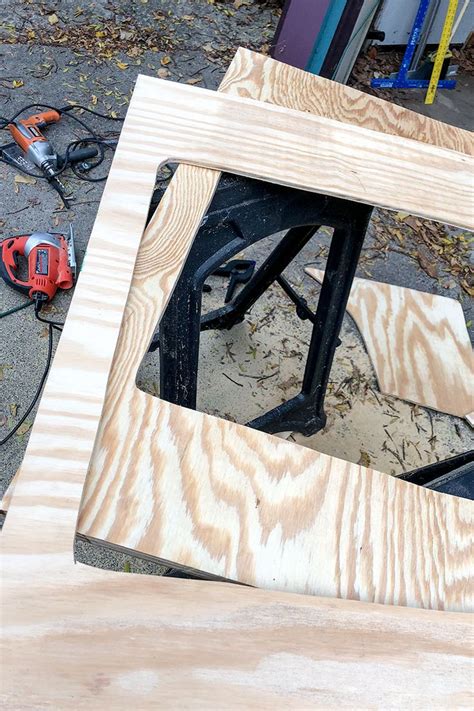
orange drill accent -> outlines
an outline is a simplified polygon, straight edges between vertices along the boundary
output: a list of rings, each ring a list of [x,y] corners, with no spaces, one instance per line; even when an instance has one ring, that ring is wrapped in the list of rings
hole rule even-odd
[[[31,145],[38,141],[46,141],[46,139],[39,129],[44,127],[49,124],[58,122],[61,117],[58,111],[53,110],[49,110],[9,124],[8,128],[13,138],[23,151],[26,153]]]

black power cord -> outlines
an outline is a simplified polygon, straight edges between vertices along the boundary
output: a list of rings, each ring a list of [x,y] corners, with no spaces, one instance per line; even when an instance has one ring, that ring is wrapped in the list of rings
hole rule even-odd
[[[66,117],[74,121],[89,133],[88,137],[71,141],[67,146],[63,165],[55,172],[53,177],[57,177],[66,170],[69,166],[77,178],[89,182],[101,182],[107,179],[107,175],[95,178],[86,175],[84,170],[80,170],[70,160],[70,155],[76,148],[83,148],[92,143],[96,145],[98,149],[99,155],[97,159],[87,170],[96,169],[103,161],[105,157],[105,149],[113,149],[108,140],[97,134],[86,122],[69,112],[75,110],[81,110],[107,120],[116,121],[123,121],[124,117],[117,117],[104,114],[93,110],[79,104],[73,104],[59,108],[45,104],[29,104],[18,111],[9,119],[0,115],[0,130],[5,128],[24,112],[31,108],[42,109],[48,109],[56,111],[61,115]],[[29,171],[21,166],[15,164],[15,167],[30,176],[40,179],[48,179],[42,174]],[[10,165],[8,161],[0,157],[0,161]]]
[[[46,319],[39,315],[41,310],[42,306],[45,302],[44,299],[43,301],[37,292],[35,296],[35,301],[33,302],[35,306],[35,316],[38,321],[48,324],[55,328],[61,331],[64,323]]]
[[[12,308],[4,312],[0,313],[0,319],[19,311],[35,304],[34,303],[33,301],[30,301],[25,303],[18,306]]]
[[[40,396],[48,374],[51,363],[53,350],[53,330],[62,331],[63,323],[48,320],[40,317],[39,313],[43,302],[37,298],[35,301],[30,301],[6,312],[0,314],[0,318],[32,305],[35,307],[35,315],[38,320],[44,323],[48,324],[48,350],[46,364],[36,391],[33,398],[24,414],[13,428],[0,442],[0,447],[4,445],[18,430],[25,421],[35,406]]]

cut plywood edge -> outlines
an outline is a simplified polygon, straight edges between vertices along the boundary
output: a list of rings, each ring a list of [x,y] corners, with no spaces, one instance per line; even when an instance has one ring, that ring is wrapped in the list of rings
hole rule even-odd
[[[347,305],[347,310],[358,327],[373,365],[380,390],[384,395],[389,395],[445,413],[465,418],[473,426],[474,384],[474,357],[461,306],[456,300],[415,290],[363,279],[355,277]],[[304,271],[321,284],[324,277],[324,271],[309,267]]]

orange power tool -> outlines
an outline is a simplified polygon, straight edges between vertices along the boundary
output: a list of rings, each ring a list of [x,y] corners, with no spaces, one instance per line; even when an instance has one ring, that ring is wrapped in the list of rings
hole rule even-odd
[[[57,155],[53,150],[50,144],[40,130],[48,125],[58,122],[61,118],[60,113],[54,110],[49,110],[44,112],[33,115],[25,119],[21,119],[8,124],[8,128],[14,140],[23,151],[26,158],[40,169],[48,180],[58,192],[68,208],[64,195],[65,190],[63,185],[56,176],[57,168]]]
[[[76,273],[76,265],[73,228],[70,224],[68,235],[61,233],[45,233],[37,232],[4,239],[0,244],[0,275],[9,286],[38,302],[50,301],[58,289],[70,289],[74,284]],[[28,275],[26,279],[22,280],[19,275],[20,264],[19,257],[27,260]]]
[[[66,159],[58,155],[53,149],[50,143],[42,133],[40,129],[57,122],[61,119],[61,112],[54,110],[49,110],[28,117],[24,119],[18,119],[8,124],[8,128],[16,144],[25,153],[25,158],[40,169],[50,183],[58,192],[65,206],[69,209],[69,204],[64,194],[65,190],[64,186],[57,176],[58,170],[62,168]],[[74,150],[68,153],[67,158],[68,162],[79,162],[98,155],[96,146]],[[10,158],[7,162],[19,163],[18,158],[14,159]],[[9,155],[4,156],[8,159]]]

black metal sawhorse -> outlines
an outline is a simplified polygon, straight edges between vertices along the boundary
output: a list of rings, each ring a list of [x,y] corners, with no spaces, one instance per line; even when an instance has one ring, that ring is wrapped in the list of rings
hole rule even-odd
[[[312,319],[313,326],[301,392],[296,396],[248,423],[250,427],[272,433],[292,430],[309,436],[325,426],[324,400],[329,376],[350,291],[372,210],[371,206],[236,176],[224,174],[192,246],[180,277],[150,347],[151,352],[159,347],[160,365],[160,398],[195,410],[196,406],[200,330],[227,329],[244,320],[246,312],[274,281],[278,281],[295,303],[300,317]],[[205,280],[221,265],[243,249],[268,236],[284,230],[289,230],[255,274],[230,303],[219,309],[201,317],[202,292]],[[312,315],[302,299],[298,298],[281,274],[319,228],[324,225],[334,229],[316,313]],[[150,211],[151,215],[164,192],[157,190]]]

